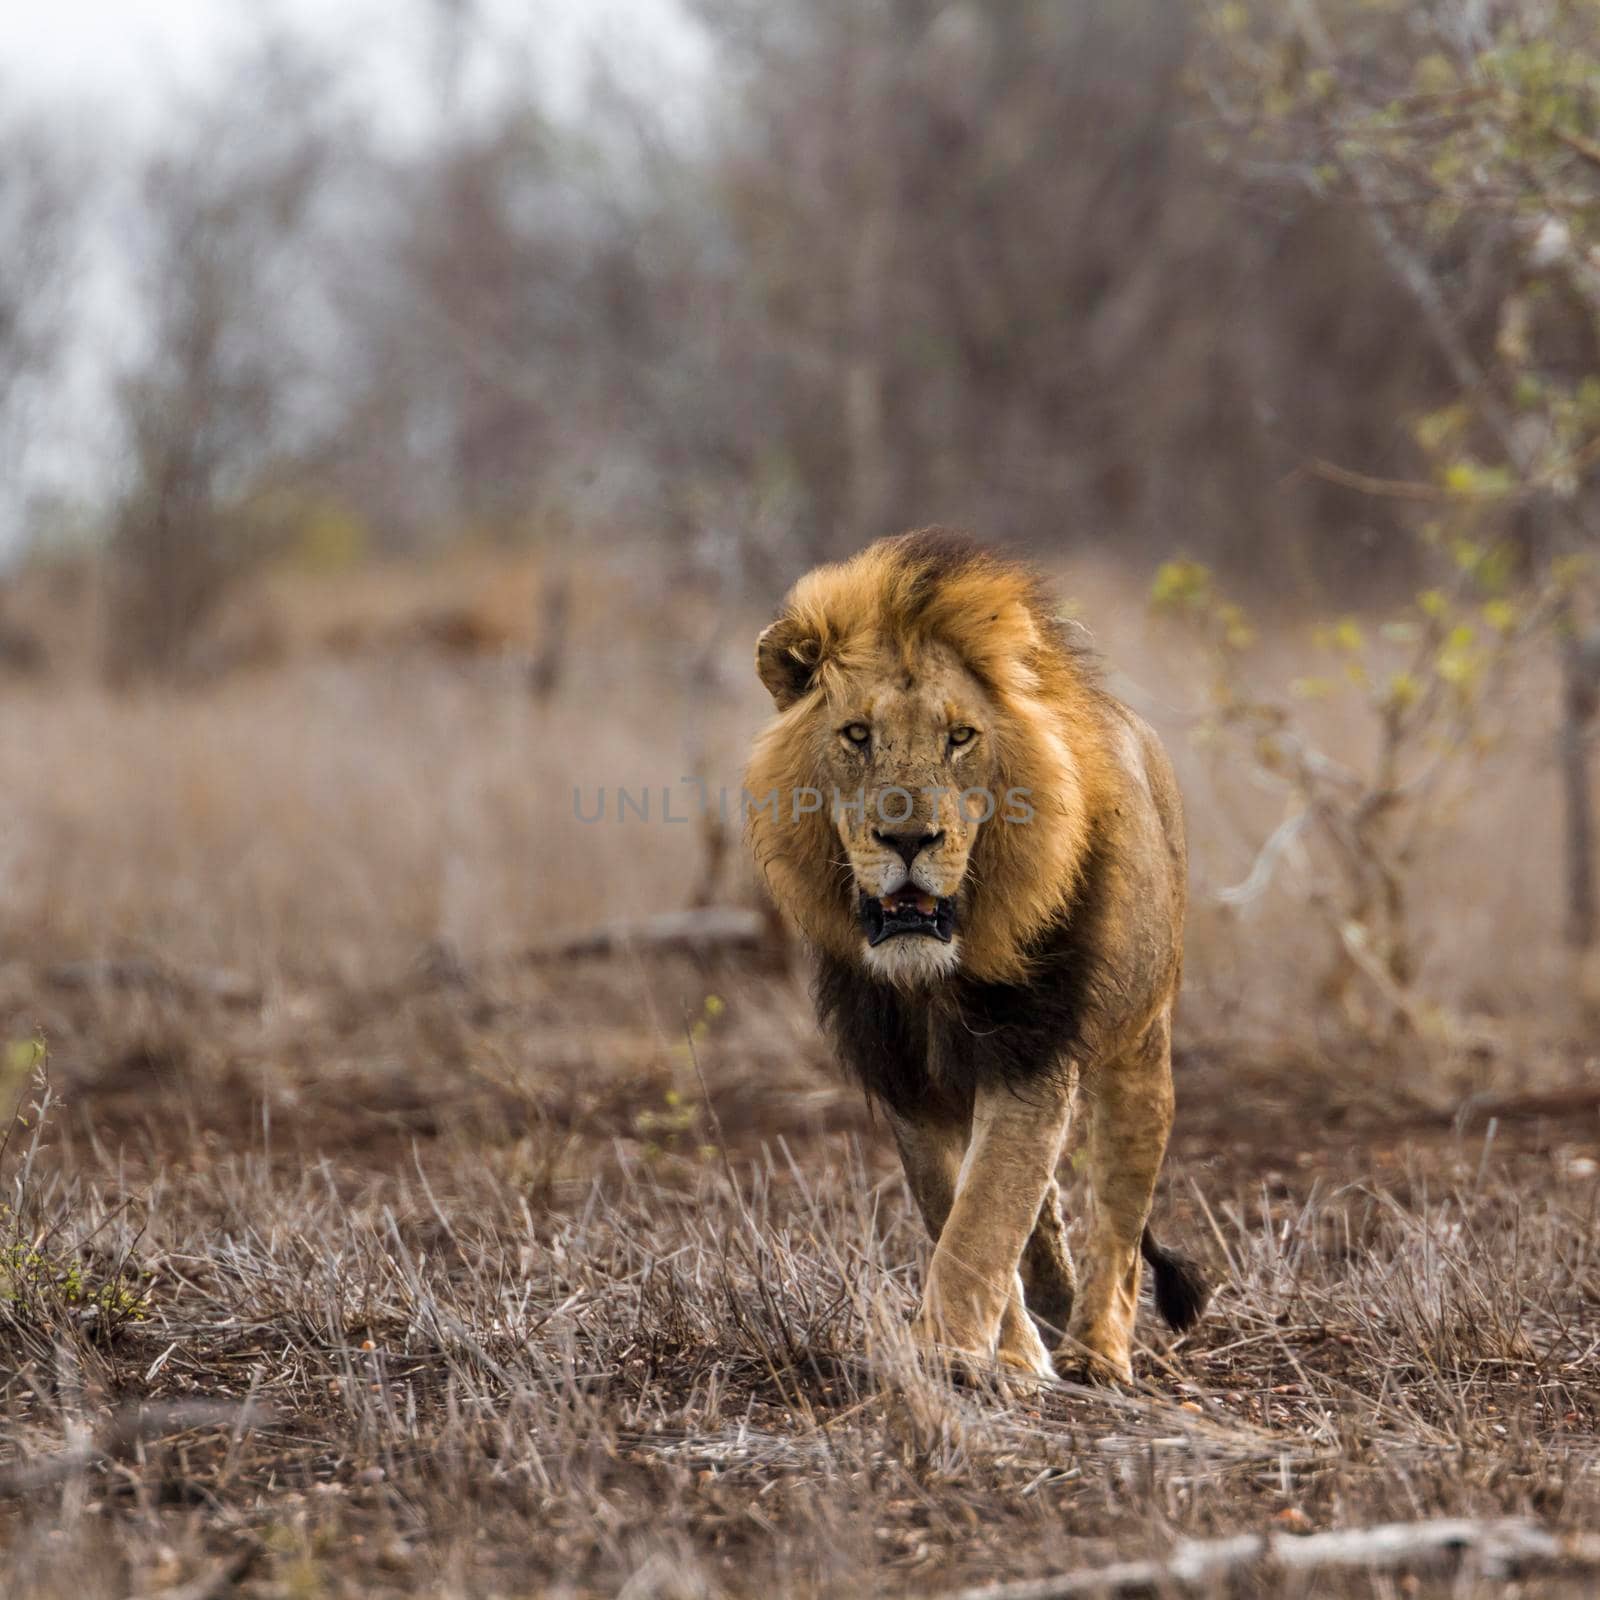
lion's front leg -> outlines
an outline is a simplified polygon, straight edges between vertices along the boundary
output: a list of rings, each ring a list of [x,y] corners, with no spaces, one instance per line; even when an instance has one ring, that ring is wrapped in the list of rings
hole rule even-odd
[[[1076,1290],[1075,1272],[1062,1210],[1059,1185],[1053,1178],[1047,1189],[1037,1221],[1022,1258],[1021,1271],[1028,1310],[1048,1344],[1059,1344],[1069,1326]]]
[[[1085,1253],[1085,1279],[1076,1294],[1066,1342],[1057,1357],[1058,1368],[1077,1368],[1090,1377],[1132,1381],[1131,1351],[1140,1279],[1140,1245],[1173,1117],[1174,1100],[1170,1060],[1170,1014],[1161,1015],[1138,1046],[1125,1057],[1102,1066],[1085,1086],[1090,1119],[1087,1143],[1088,1180],[1093,1199],[1093,1217]]]
[[[953,1208],[962,1161],[970,1134],[969,1120],[894,1117],[892,1126],[910,1190],[932,1238],[937,1244]],[[997,1343],[957,1345],[953,1336],[929,1311],[926,1300],[918,1319],[919,1336],[929,1345],[953,1348],[986,1362],[997,1358],[1003,1365],[1037,1376],[1051,1375],[1049,1355],[1027,1313],[1020,1278],[1004,1306]]]
[[[1018,1267],[1054,1175],[1071,1101],[1062,1086],[1041,1083],[1023,1095],[1003,1085],[976,1091],[967,1147],[955,1177],[953,1198],[938,1232],[919,1320],[919,1336],[928,1343],[1046,1377],[1052,1373],[1048,1355],[1027,1313]],[[933,1218],[923,1206],[933,1232]]]

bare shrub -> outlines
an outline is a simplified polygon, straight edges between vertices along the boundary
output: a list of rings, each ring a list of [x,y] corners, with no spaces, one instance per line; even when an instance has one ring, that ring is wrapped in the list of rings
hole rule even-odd
[[[1268,891],[1279,872],[1293,877],[1296,890],[1326,924],[1334,953],[1318,994],[1361,1025],[1457,1036],[1462,1027],[1435,1002],[1417,995],[1419,904],[1437,904],[1418,880],[1418,846],[1443,831],[1467,790],[1485,781],[1484,756],[1504,734],[1506,717],[1531,644],[1542,638],[1565,602],[1560,591],[1507,593],[1507,565],[1479,546],[1465,550],[1448,589],[1431,588],[1378,623],[1375,636],[1354,617],[1331,617],[1316,630],[1319,658],[1282,684],[1264,688],[1249,666],[1256,633],[1242,607],[1223,596],[1207,568],[1187,560],[1168,562],[1157,574],[1151,597],[1157,611],[1195,624],[1210,664],[1210,705],[1197,731],[1204,739],[1224,738],[1236,756],[1252,764],[1259,781],[1285,795],[1284,815],[1263,842],[1246,878],[1220,895],[1226,904],[1244,906]],[[1355,702],[1370,726],[1355,760],[1329,753],[1317,730],[1317,706],[1332,696]]]
[[[143,230],[139,291],[148,320],[143,357],[122,374],[117,398],[129,446],[129,479],[113,515],[109,552],[112,576],[106,668],[114,679],[180,675],[197,638],[233,581],[263,554],[273,528],[273,478],[303,446],[304,420],[293,413],[312,308],[296,297],[296,252],[327,153],[317,123],[304,120],[302,104],[324,88],[314,72],[285,55],[270,55],[248,62],[214,102],[200,107],[172,146],[152,159],[142,175],[139,214]]]
[[[1345,203],[1360,218],[1395,284],[1407,294],[1450,382],[1438,406],[1408,419],[1434,476],[1426,483],[1375,477],[1324,461],[1316,470],[1376,497],[1423,507],[1431,537],[1460,549],[1507,551],[1531,588],[1555,585],[1562,593],[1550,635],[1564,682],[1551,722],[1562,726],[1567,941],[1582,953],[1597,939],[1593,804],[1585,748],[1595,700],[1594,565],[1600,526],[1595,494],[1600,428],[1596,200],[1600,193],[1600,112],[1592,28],[1575,8],[1516,4],[1468,14],[1449,4],[1410,6],[1305,5],[1224,8],[1210,19],[1204,56],[1220,130],[1231,136],[1238,160],[1270,153],[1273,181]]]

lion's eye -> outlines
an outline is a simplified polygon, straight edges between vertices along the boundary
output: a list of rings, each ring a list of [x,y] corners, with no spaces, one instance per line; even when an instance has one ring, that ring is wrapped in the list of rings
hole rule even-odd
[[[968,725],[951,729],[948,737],[950,746],[957,748],[971,743],[976,736],[976,730]]]
[[[865,723],[855,722],[845,726],[841,731],[844,738],[853,745],[864,746],[870,741],[870,729]]]

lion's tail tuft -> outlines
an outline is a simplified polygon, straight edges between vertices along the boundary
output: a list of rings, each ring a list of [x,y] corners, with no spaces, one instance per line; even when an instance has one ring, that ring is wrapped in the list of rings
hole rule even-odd
[[[1197,1264],[1184,1254],[1162,1248],[1150,1227],[1146,1225],[1141,1238],[1141,1254],[1153,1271],[1155,1301],[1160,1314],[1172,1329],[1181,1333],[1193,1326],[1205,1310],[1211,1291]]]

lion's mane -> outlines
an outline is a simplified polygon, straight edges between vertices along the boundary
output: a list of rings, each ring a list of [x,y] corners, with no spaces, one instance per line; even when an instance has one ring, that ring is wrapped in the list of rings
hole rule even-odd
[[[773,897],[818,952],[818,1005],[846,1059],[871,1092],[891,1104],[927,1093],[928,1028],[959,1027],[969,1072],[1023,1078],[1069,1053],[1090,1012],[1112,1003],[1117,978],[1096,955],[1098,887],[1115,863],[1104,858],[1096,821],[1116,799],[1116,728],[1112,703],[1098,686],[1092,656],[1076,642],[1036,572],[944,530],[929,529],[881,541],[849,561],[815,570],[798,583],[759,645],[769,683],[776,663],[792,690],[754,750],[747,772],[752,847]],[[986,688],[996,709],[997,790],[1023,791],[1034,814],[1024,824],[992,821],[981,828],[971,856],[960,971],[917,1007],[865,970],[850,878],[827,809],[796,817],[789,798],[795,791],[825,785],[823,754],[839,709],[832,696],[843,674],[876,660],[914,671],[917,655],[935,641],[953,650]]]

